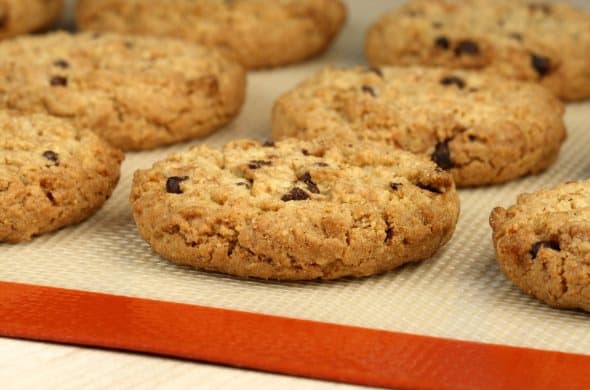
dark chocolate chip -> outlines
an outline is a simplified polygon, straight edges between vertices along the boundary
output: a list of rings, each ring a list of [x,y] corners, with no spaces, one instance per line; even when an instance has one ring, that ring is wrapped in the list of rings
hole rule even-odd
[[[460,90],[464,88],[466,84],[464,80],[456,76],[448,76],[443,78],[440,81],[441,84],[446,86],[453,85],[457,86]]]
[[[272,164],[271,161],[259,160],[250,160],[248,164],[248,168],[253,170],[258,169],[264,166],[269,166]]]
[[[321,192],[320,191],[315,182],[313,181],[311,176],[309,172],[305,172],[302,176],[297,179],[299,180],[306,184],[308,189],[311,193],[319,194]]]
[[[60,59],[53,61],[53,65],[60,68],[65,69],[69,68],[70,65],[69,64],[66,60]]]
[[[329,164],[328,164],[324,162],[318,162],[314,164],[315,166],[320,167],[329,167]]]
[[[291,191],[285,194],[281,197],[281,200],[285,202],[292,201],[297,201],[306,200],[310,198],[309,194],[303,190],[297,187],[294,187]]]
[[[446,50],[450,48],[450,43],[449,39],[443,36],[440,36],[435,39],[435,46]]]
[[[561,249],[558,241],[540,241],[533,244],[531,249],[529,253],[531,254],[532,259],[536,259],[537,256],[539,251],[543,248],[547,248],[551,249],[555,251],[560,251]]]
[[[391,182],[389,185],[392,190],[396,191],[404,184],[396,182],[395,182]]]
[[[263,144],[263,147],[275,147],[275,142],[274,142],[270,140],[266,140]]]
[[[50,80],[50,85],[53,86],[64,86],[64,87],[68,85],[68,80],[66,77],[60,76],[52,76]]]
[[[176,176],[172,176],[167,179],[166,184],[166,189],[168,193],[177,194],[182,194],[183,192],[181,188],[180,187],[180,183],[184,181],[189,179],[189,177],[187,176],[181,176],[183,177]]]
[[[302,149],[301,151],[303,155],[308,156],[310,155],[309,151],[306,149]]]
[[[416,186],[424,190],[434,193],[438,194],[442,194],[445,192],[431,184],[419,182],[416,183]]]
[[[242,186],[248,188],[246,189],[250,189],[251,188],[251,184],[246,182],[237,182],[236,185],[238,186]]]
[[[363,85],[361,89],[362,89],[363,92],[368,94],[372,96],[372,97],[376,97],[376,93],[374,89],[370,86],[366,85]]]
[[[464,54],[466,55],[475,56],[480,54],[480,50],[479,46],[476,42],[469,40],[463,40],[459,42],[454,51],[456,56],[460,56]]]
[[[543,77],[550,73],[551,69],[551,62],[549,58],[544,56],[537,55],[533,53],[532,55],[531,53],[531,64],[532,66],[541,77]]]
[[[521,33],[515,32],[513,32],[509,34],[509,37],[518,41],[522,41],[523,39],[523,37]]]
[[[435,149],[431,157],[433,162],[435,162],[440,168],[445,169],[449,169],[453,168],[454,164],[452,160],[449,145],[449,140],[441,141],[436,143]]]
[[[380,77],[382,78],[383,77],[383,73],[381,69],[377,67],[372,67],[368,69],[368,71],[376,74]]]
[[[473,135],[468,135],[468,139],[470,142],[474,142],[478,140],[477,136]]]
[[[49,150],[46,151],[42,153],[43,157],[53,162],[57,165],[59,164],[59,158],[58,154],[53,151]]]
[[[385,232],[385,238],[384,243],[390,242],[393,237],[394,233],[394,232],[393,228],[389,227],[388,227]]]

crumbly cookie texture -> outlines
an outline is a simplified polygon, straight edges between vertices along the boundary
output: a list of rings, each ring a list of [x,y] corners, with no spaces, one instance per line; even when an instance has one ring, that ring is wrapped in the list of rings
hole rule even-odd
[[[79,223],[94,214],[110,196],[118,180],[123,154],[89,130],[81,130],[74,127],[67,121],[41,114],[22,116],[10,112],[0,111],[0,242],[16,243],[29,240],[34,236],[53,231],[65,226]]]
[[[496,253],[501,269],[512,282],[527,293],[554,307],[561,308],[577,308],[590,311],[590,180],[571,182],[549,189],[530,194],[519,195],[517,203],[507,209],[495,208],[491,214],[490,221]]]
[[[442,168],[451,171],[459,187],[484,185],[504,182],[527,174],[540,172],[552,164],[557,157],[566,132],[563,120],[564,108],[561,102],[541,86],[468,71],[416,67],[400,68],[396,67],[325,69],[285,94],[277,100],[273,109],[272,125],[274,138],[293,137],[312,139],[318,136],[330,136],[337,141],[355,139],[371,140],[395,146],[415,153],[426,154]]]
[[[22,37],[0,43],[0,107],[27,113],[45,113],[68,120],[76,127],[90,128],[115,146],[125,150],[148,149],[206,135],[229,122],[238,112],[243,102],[245,90],[245,72],[242,67],[214,50],[177,40],[164,38],[149,38],[111,34],[89,33],[75,35],[60,32],[41,36]]]
[[[577,100],[590,98],[590,12],[572,7],[566,3],[555,3],[531,0],[411,0],[401,7],[386,14],[373,25],[368,34],[366,44],[366,52],[369,63],[373,65],[419,65],[477,69],[507,77],[537,82],[548,88],[563,100]]]
[[[0,39],[12,37],[18,35],[41,30],[52,25],[59,17],[63,8],[63,0],[0,0]]]
[[[424,158],[376,144],[366,143],[337,147],[319,140],[309,142],[292,139],[264,144],[246,140],[229,143],[221,151],[200,146],[157,163],[150,169],[137,171],[134,177],[131,199],[135,221],[143,238],[148,241],[154,251],[174,262],[245,277],[286,280],[332,279],[348,276],[361,277],[384,272],[406,263],[429,258],[450,239],[454,231],[459,212],[459,203],[452,176]]]
[[[278,66],[301,61],[324,51],[342,28],[346,17],[346,9],[340,0],[237,0],[233,1],[215,0],[159,0],[155,1],[133,0],[80,0],[77,7],[77,21],[78,27],[85,30],[148,34],[178,37],[210,46],[225,48],[232,52],[242,64],[249,68],[262,68]]]

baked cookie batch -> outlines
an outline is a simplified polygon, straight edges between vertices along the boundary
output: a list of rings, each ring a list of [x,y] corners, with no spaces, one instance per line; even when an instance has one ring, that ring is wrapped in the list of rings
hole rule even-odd
[[[234,140],[219,150],[201,144],[134,173],[130,201],[138,231],[156,253],[178,264],[245,277],[284,280],[331,279],[375,275],[408,263],[430,258],[451,239],[460,214],[457,188],[499,184],[545,170],[556,160],[566,136],[563,102],[590,98],[590,13],[564,4],[522,0],[412,0],[378,19],[366,33],[367,67],[325,68],[282,95],[272,109],[272,141]],[[236,118],[244,101],[247,69],[272,68],[302,61],[326,51],[345,23],[346,10],[341,0],[178,0],[145,2],[138,0],[80,0],[75,11],[79,32],[9,37],[48,28],[60,15],[62,1],[5,1],[0,3],[0,44],[0,242],[17,243],[90,218],[110,196],[118,180],[124,152],[150,149],[205,136]],[[492,210],[490,220],[497,257],[503,272],[521,289],[554,307],[590,309],[590,179],[520,196],[516,205]]]

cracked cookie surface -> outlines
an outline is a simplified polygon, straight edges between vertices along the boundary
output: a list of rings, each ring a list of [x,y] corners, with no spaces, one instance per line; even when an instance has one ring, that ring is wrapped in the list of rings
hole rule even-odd
[[[173,39],[86,33],[75,35],[60,32],[39,36],[23,37],[0,43],[0,107],[27,113],[45,113],[71,121],[74,126],[91,129],[115,146],[125,150],[147,149],[206,135],[229,122],[238,112],[243,102],[245,90],[245,73],[241,66],[213,50]]]
[[[63,6],[63,0],[0,0],[0,39],[7,38],[22,34],[38,31],[51,26],[60,17]]]
[[[170,36],[181,38],[207,45],[227,49],[232,52],[241,63],[249,68],[262,68],[283,65],[300,61],[320,53],[326,49],[340,30],[346,18],[346,9],[340,0],[237,0],[233,1],[217,0],[158,0],[154,1],[134,0],[80,0],[77,7],[77,23],[79,28],[86,30]]]
[[[418,65],[476,69],[503,76],[540,83],[565,100],[578,100],[590,97],[590,69],[587,65],[590,61],[590,12],[575,8],[565,3],[555,3],[533,0],[413,0],[383,16],[371,28],[367,37],[366,52],[369,63],[373,65]]]
[[[318,136],[329,136],[337,140],[371,140],[395,146],[415,153],[426,154],[442,168],[450,171],[459,187],[483,185],[505,182],[528,174],[541,172],[555,161],[566,135],[563,119],[564,108],[562,103],[541,86],[468,71],[416,67],[402,68],[397,67],[359,68],[343,69],[329,68],[321,71],[278,99],[273,108],[272,128],[274,138],[293,137],[312,139]]]
[[[174,262],[239,276],[286,280],[332,279],[348,276],[360,277],[384,272],[406,263],[430,258],[452,237],[458,217],[459,203],[451,175],[423,157],[371,143],[335,147],[320,140],[310,142],[291,139],[267,144],[246,140],[229,143],[220,151],[202,145],[183,153],[175,154],[147,169],[135,172],[131,197],[134,217],[141,235],[157,253]]]
[[[590,311],[590,180],[563,184],[553,188],[540,191],[536,193],[519,195],[517,203],[507,209],[495,208],[490,217],[497,259],[504,274],[516,285],[527,293],[554,307],[572,309],[577,308]]]
[[[81,130],[73,127],[69,122],[45,115],[39,114],[24,116],[0,110],[0,242],[9,242],[13,243],[30,240],[34,236],[53,231],[65,226],[79,223],[94,214],[110,196],[118,180],[123,153],[111,146],[89,130]]]

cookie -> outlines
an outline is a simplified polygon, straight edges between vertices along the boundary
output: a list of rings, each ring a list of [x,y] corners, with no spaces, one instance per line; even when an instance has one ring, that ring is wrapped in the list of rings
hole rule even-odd
[[[57,21],[61,14],[63,6],[63,0],[0,0],[0,39],[9,38],[18,35],[38,31],[47,28]]]
[[[154,251],[173,262],[244,277],[285,280],[333,279],[348,276],[361,277],[385,272],[403,264],[429,258],[451,238],[458,218],[459,204],[452,177],[427,159],[402,151],[369,143],[335,147],[318,140],[309,142],[292,139],[268,144],[245,140],[231,142],[220,151],[202,145],[183,153],[175,154],[147,169],[135,172],[131,197],[134,217],[141,235],[151,246]]]
[[[29,240],[34,236],[53,231],[65,226],[81,222],[94,214],[110,196],[118,180],[123,154],[89,130],[83,130],[75,127],[68,121],[41,114],[26,116],[0,110],[0,242],[16,243]]]
[[[491,214],[490,221],[493,231],[493,240],[498,261],[503,272],[514,284],[532,296],[554,307],[563,308],[590,310],[590,179],[585,181],[571,182],[535,193],[519,195],[517,203],[507,209],[495,208]]]
[[[550,93],[538,85],[468,71],[413,67],[358,68],[346,69],[324,69],[278,99],[273,109],[273,138],[294,137],[309,139],[319,136],[330,136],[336,140],[366,139],[391,145],[416,153],[426,154],[442,168],[452,172],[458,187],[475,186],[504,182],[527,174],[540,172],[552,164],[556,158],[566,134],[563,120],[564,108],[562,103]]]
[[[572,7],[566,3],[555,3],[531,0],[411,0],[401,7],[386,14],[371,27],[366,40],[366,53],[369,63],[374,66],[389,65],[418,65],[476,69],[507,77],[539,83],[548,88],[563,100],[577,100],[590,98],[590,12]]]
[[[346,10],[340,0],[238,0],[234,1],[212,0],[155,0],[151,1],[137,0],[80,0],[76,12],[77,25],[81,30],[105,31],[178,37],[210,46],[225,48],[232,52],[243,65],[249,68],[268,68],[298,62],[314,56],[324,51],[336,36],[342,27],[346,17]]]
[[[0,43],[0,107],[27,113],[45,113],[68,120],[76,127],[88,127],[117,147],[126,150],[148,149],[206,135],[228,123],[240,110],[245,95],[245,72],[241,66],[214,50],[177,40],[164,38],[148,38],[110,34],[88,33],[76,35],[59,32],[41,36],[22,37]]]

